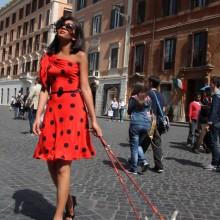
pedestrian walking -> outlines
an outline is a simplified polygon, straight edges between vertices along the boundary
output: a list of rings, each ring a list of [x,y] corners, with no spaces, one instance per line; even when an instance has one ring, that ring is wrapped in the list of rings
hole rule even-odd
[[[33,124],[35,119],[38,106],[39,99],[41,88],[40,79],[37,77],[34,84],[30,89],[30,91],[26,101],[26,106],[28,109],[28,117],[30,129],[30,134],[34,133],[33,132]]]
[[[151,116],[150,112],[151,108],[151,103],[150,98],[151,97],[147,96],[147,91],[146,87],[142,84],[139,83],[135,85],[135,86],[128,104],[128,115],[129,113],[131,119],[130,122],[129,133],[129,137],[131,156],[129,160],[130,168],[128,171],[129,173],[136,174],[138,173],[138,165],[139,163],[142,167],[142,171],[146,171],[147,167],[149,167],[149,164],[146,158],[141,145],[142,142],[146,136],[151,126]]]
[[[120,99],[119,104],[119,118],[120,122],[123,122],[124,118],[125,111],[126,107],[125,101],[122,99]]]
[[[194,147],[196,140],[196,132],[198,132],[198,121],[201,108],[201,95],[199,94],[198,93],[195,97],[194,101],[191,102],[189,106],[189,132],[187,140],[187,145],[190,146]],[[195,151],[195,148],[192,149]]]
[[[210,170],[215,170],[219,167],[220,163],[220,150],[219,146],[220,132],[220,77],[213,77],[210,84],[213,93],[211,107],[208,123],[207,130],[209,130],[210,131],[209,136],[209,147],[211,151],[212,155],[212,159],[211,164],[208,165],[203,168]]]
[[[111,109],[113,112],[113,116],[111,118],[112,121],[116,119],[117,115],[117,111],[118,111],[119,104],[116,98],[114,97],[111,103]]]
[[[162,162],[163,154],[161,146],[162,145],[162,141],[161,136],[163,132],[164,126],[160,124],[161,122],[160,117],[164,116],[160,114],[163,113],[165,109],[164,99],[160,92],[159,93],[160,79],[156,76],[150,76],[148,79],[150,90],[148,94],[151,99],[152,103],[152,109],[153,113],[156,118],[156,123],[157,127],[154,131],[152,137],[152,139],[148,138],[145,138],[142,144],[143,149],[144,153],[145,153],[150,145],[151,144],[153,152],[154,161],[155,165],[152,169],[154,171],[158,173],[162,173],[164,171],[164,167]]]
[[[50,174],[57,190],[57,200],[56,209],[53,220],[63,220],[64,209],[66,209],[64,220],[74,219],[75,214],[74,209],[76,202],[75,197],[70,195],[70,173],[72,161],[85,158],[87,159],[92,158],[95,154],[95,150],[90,140],[89,127],[89,123],[87,118],[88,112],[91,120],[91,126],[95,135],[102,136],[102,132],[97,122],[94,108],[92,95],[88,80],[88,65],[87,56],[83,49],[83,45],[84,41],[81,26],[72,16],[68,15],[60,18],[55,25],[56,34],[54,39],[41,61],[40,77],[42,86],[36,117],[33,128],[33,132],[40,137],[34,153],[34,158],[39,159],[46,160]],[[40,125],[40,118],[46,104],[47,106],[42,125]]]

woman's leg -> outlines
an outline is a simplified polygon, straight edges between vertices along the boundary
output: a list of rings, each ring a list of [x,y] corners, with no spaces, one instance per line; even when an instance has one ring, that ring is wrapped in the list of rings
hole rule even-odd
[[[49,161],[47,162],[49,173],[50,171],[50,174],[54,184],[56,187],[57,189],[57,166],[56,161]],[[72,213],[73,215],[74,211],[72,208],[72,204],[73,202],[71,197],[69,193],[68,198],[66,205],[66,206],[68,209],[71,215]]]
[[[57,174],[57,202],[56,211],[54,216],[54,220],[62,220],[65,207],[68,199],[70,184],[70,175],[71,165],[71,161],[66,161],[60,160],[56,162]]]

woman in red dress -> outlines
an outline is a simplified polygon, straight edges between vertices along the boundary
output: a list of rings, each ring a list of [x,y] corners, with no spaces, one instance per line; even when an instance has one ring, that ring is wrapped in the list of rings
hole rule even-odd
[[[56,209],[53,220],[62,220],[64,211],[66,207],[65,220],[69,220],[74,218],[74,207],[76,204],[75,197],[70,195],[70,181],[71,161],[84,158],[90,158],[95,155],[95,151],[90,140],[89,129],[89,123],[87,117],[87,110],[91,120],[91,125],[93,132],[96,136],[102,136],[102,132],[97,122],[93,102],[92,95],[88,80],[88,65],[86,53],[82,51],[83,45],[83,34],[80,25],[71,15],[67,17],[62,17],[55,23],[56,31],[56,35],[54,40],[48,48],[47,52],[42,59],[40,65],[40,76],[42,87],[40,95],[37,113],[33,128],[34,133],[40,137],[34,153],[34,158],[45,160],[47,161],[49,171],[53,181],[57,189],[57,202]],[[46,105],[46,109],[42,125],[40,119]]]

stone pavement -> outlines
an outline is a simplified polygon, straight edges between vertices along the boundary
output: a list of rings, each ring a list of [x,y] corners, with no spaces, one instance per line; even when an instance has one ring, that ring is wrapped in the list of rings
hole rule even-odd
[[[198,155],[191,153],[189,148],[184,145],[187,135],[187,128],[183,127],[172,127],[169,133],[163,137],[164,141],[163,145],[164,155],[165,172],[160,175],[149,170],[142,176],[134,176],[151,200],[167,218],[176,209],[180,210],[177,220],[220,220],[220,173],[202,170],[202,165],[207,164],[210,160],[210,155],[202,153]],[[8,112],[8,108],[0,106],[0,172],[1,176],[0,181],[0,220],[6,220],[10,219],[17,220],[51,220],[55,207],[55,189],[49,177],[45,163],[39,160],[31,159],[37,138],[27,134],[28,128],[28,121],[16,120],[12,119],[12,112]],[[97,139],[93,137],[97,152],[97,157],[92,160],[84,160],[74,162],[72,168],[72,183],[71,190],[73,194],[77,196],[78,205],[76,211],[76,220],[130,220],[135,219],[130,209],[126,199],[120,188],[117,178],[103,148]],[[101,125],[106,139],[111,145],[114,150],[123,164],[129,156],[129,149],[127,133],[128,127],[128,122],[121,123],[117,122],[111,122],[104,119],[99,119]],[[142,217],[147,213],[148,219],[154,219],[150,211],[137,196],[134,190],[132,194],[139,208],[142,212]],[[153,165],[151,149],[147,154],[152,167]]]

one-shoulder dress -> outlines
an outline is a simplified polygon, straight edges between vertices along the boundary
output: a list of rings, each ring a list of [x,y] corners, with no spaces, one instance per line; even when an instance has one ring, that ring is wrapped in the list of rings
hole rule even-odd
[[[50,94],[50,97],[47,103],[43,121],[41,127],[41,132],[33,157],[37,159],[50,160],[55,160],[59,159],[66,160],[75,160],[84,158],[88,159],[95,155],[95,150],[91,142],[89,130],[88,114],[79,88],[80,78],[80,71],[79,64],[66,59],[61,58],[56,55],[49,55],[47,54],[41,59],[39,76],[43,88],[47,88]]]

